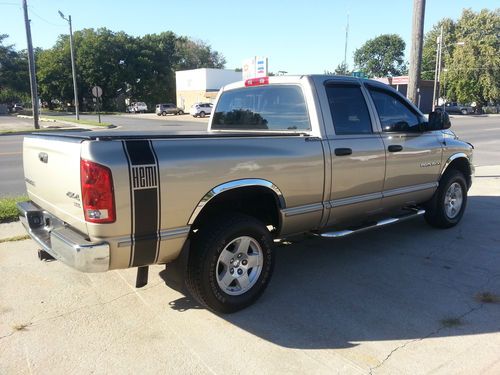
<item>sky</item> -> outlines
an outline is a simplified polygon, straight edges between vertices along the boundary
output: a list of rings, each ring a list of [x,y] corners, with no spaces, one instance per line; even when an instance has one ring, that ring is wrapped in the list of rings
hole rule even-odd
[[[241,66],[243,60],[255,56],[267,56],[269,60],[269,70],[273,72],[285,71],[291,74],[322,73],[326,70],[333,71],[344,59],[345,32],[347,19],[349,13],[349,31],[347,61],[353,67],[352,53],[368,40],[385,33],[398,33],[406,42],[405,59],[409,58],[413,0],[360,0],[356,1],[338,0],[290,0],[251,2],[219,0],[206,1],[186,0],[181,1],[129,0],[112,1],[108,0],[28,0],[34,47],[49,48],[53,46],[59,34],[68,33],[68,24],[58,16],[58,10],[73,17],[73,30],[102,27],[136,36],[167,31],[205,42],[226,57],[226,68],[234,69]],[[483,8],[494,9],[500,6],[499,0],[426,0],[424,32],[430,30],[442,17],[459,18],[463,8],[470,8],[477,12]],[[21,0],[0,0],[0,34],[8,34],[7,43],[14,44],[16,49],[26,49],[26,38]]]

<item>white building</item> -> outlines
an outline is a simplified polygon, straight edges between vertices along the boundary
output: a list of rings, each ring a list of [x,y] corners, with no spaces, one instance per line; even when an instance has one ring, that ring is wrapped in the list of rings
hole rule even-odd
[[[177,106],[187,111],[194,103],[201,102],[213,102],[220,88],[227,84],[242,80],[242,72],[237,72],[233,70],[223,69],[202,68],[192,70],[176,71],[176,90]]]

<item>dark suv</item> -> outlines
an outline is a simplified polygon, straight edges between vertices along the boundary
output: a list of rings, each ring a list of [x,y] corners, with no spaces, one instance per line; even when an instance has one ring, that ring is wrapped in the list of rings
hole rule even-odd
[[[474,113],[474,111],[473,106],[460,104],[456,102],[450,102],[445,104],[445,111],[449,113],[455,113],[465,115]]]
[[[155,113],[159,116],[165,116],[168,114],[180,115],[184,114],[184,111],[176,106],[175,104],[171,103],[167,103],[165,104],[157,104],[156,107]]]

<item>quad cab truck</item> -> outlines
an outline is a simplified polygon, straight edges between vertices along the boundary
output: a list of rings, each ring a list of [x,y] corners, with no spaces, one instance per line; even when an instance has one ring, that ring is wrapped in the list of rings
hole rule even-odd
[[[217,312],[228,313],[242,309],[256,301],[269,283],[274,267],[273,242],[306,232],[327,238],[341,237],[423,215],[429,224],[438,228],[448,228],[457,224],[463,216],[473,176],[473,146],[454,135],[446,112],[431,113],[428,118],[398,92],[378,82],[350,77],[312,75],[257,78],[231,84],[220,90],[207,131],[196,134],[153,132],[92,131],[79,133],[33,134],[24,138],[24,170],[29,202],[19,203],[20,217],[29,234],[41,247],[41,258],[53,257],[82,272],[100,272],[137,266],[137,286],[146,285],[148,265],[170,263],[183,256],[186,267],[185,281],[189,291],[203,305]]]

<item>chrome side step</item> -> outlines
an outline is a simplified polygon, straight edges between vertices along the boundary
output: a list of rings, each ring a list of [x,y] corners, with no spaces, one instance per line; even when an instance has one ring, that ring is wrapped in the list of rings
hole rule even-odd
[[[372,229],[403,221],[417,217],[423,215],[426,211],[422,209],[415,209],[411,211],[413,212],[397,217],[393,217],[381,220],[373,224],[356,228],[337,231],[327,232],[320,233],[322,232],[313,233],[316,235],[325,238],[336,238],[343,237],[358,233]]]

